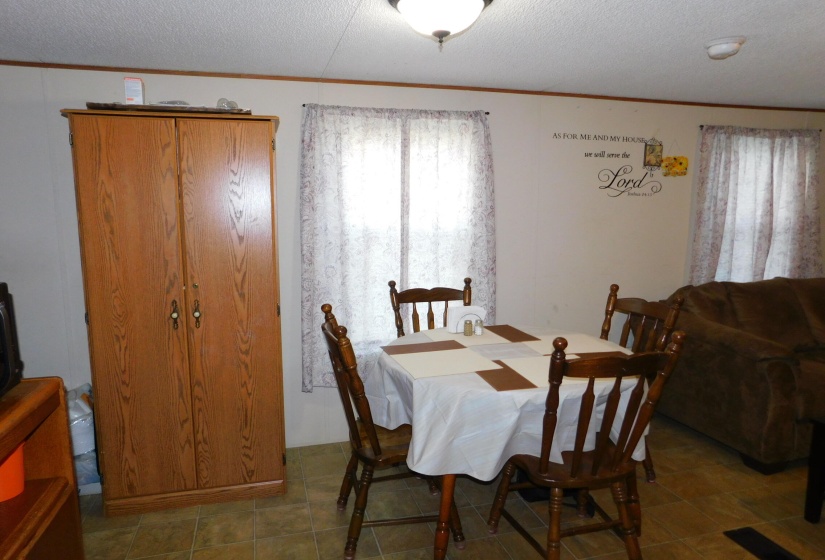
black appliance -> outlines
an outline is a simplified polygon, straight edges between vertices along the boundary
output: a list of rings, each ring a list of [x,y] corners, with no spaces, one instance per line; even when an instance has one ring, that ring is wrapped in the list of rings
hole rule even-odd
[[[0,397],[18,384],[22,377],[23,364],[20,358],[16,326],[12,298],[6,283],[0,283]]]

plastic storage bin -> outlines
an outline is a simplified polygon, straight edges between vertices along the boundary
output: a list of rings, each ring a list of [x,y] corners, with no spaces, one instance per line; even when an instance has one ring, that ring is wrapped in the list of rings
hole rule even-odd
[[[0,502],[14,498],[23,492],[25,480],[24,475],[24,456],[23,451],[24,443],[21,443],[0,465]]]

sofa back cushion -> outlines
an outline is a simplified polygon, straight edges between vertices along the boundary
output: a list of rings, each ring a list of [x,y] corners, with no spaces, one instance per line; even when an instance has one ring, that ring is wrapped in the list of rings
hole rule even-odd
[[[741,329],[757,336],[776,342],[794,350],[810,349],[817,346],[817,341],[814,337],[808,324],[808,318],[787,278],[775,278],[769,280],[741,283],[725,282],[731,306]]]
[[[812,335],[820,345],[825,345],[825,278],[812,278],[810,279],[794,279],[789,281],[794,290],[807,318]]]
[[[682,296],[686,299],[681,309],[707,320],[733,327],[738,327],[738,322],[729,302],[727,290],[722,282],[710,282],[698,286],[688,285],[679,289],[668,298],[667,303],[671,304],[677,296]]]

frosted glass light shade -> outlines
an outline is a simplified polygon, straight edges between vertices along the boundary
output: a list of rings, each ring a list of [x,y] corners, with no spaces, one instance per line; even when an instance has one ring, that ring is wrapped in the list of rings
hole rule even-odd
[[[441,39],[447,36],[461,32],[471,26],[476,20],[486,5],[485,0],[397,0],[395,6],[412,28],[421,34],[434,36]]]

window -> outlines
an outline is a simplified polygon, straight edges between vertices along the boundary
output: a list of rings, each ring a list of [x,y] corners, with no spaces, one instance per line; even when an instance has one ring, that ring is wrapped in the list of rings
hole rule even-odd
[[[697,192],[697,212],[695,220],[690,276],[691,283],[699,284],[715,280],[745,282],[781,276],[803,278],[823,275],[818,196],[818,160],[820,134],[818,130],[778,130],[752,129],[723,126],[704,126],[701,134],[700,163]]]
[[[445,286],[462,288],[464,276],[473,278],[473,303],[486,307],[489,319],[495,315],[495,233],[493,201],[493,175],[490,136],[486,116],[482,111],[466,112],[377,109],[307,105],[303,125],[301,188],[302,301],[303,391],[311,391],[313,386],[335,386],[321,333],[321,304],[330,303],[337,318],[347,327],[358,357],[360,372],[365,375],[380,346],[396,336],[387,282],[395,279],[399,288]]]

